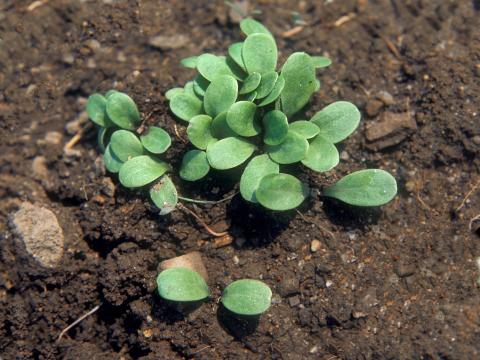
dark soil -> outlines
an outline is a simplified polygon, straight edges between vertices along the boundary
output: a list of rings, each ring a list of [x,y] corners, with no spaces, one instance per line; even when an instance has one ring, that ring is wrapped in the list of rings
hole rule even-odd
[[[173,146],[166,157],[176,165],[187,147],[184,127],[170,115],[164,94],[167,89],[185,83],[194,73],[179,66],[180,58],[204,52],[224,52],[228,44],[242,36],[223,1],[192,1],[114,0],[94,1],[42,0],[30,11],[31,0],[3,0],[0,5],[0,359],[218,359],[474,359],[480,357],[480,300],[475,260],[480,254],[478,222],[469,221],[480,213],[479,169],[480,165],[480,72],[479,3],[471,0],[407,0],[257,1],[253,7],[263,13],[258,16],[276,35],[282,59],[295,50],[330,56],[335,64],[321,73],[322,89],[311,104],[314,111],[337,99],[353,101],[365,114],[359,130],[343,144],[343,161],[333,172],[321,175],[305,172],[301,175],[314,190],[314,196],[299,211],[278,215],[247,205],[240,197],[212,206],[186,204],[214,228],[228,227],[235,243],[216,249],[214,240],[194,219],[178,210],[162,218],[141,194],[122,189],[113,175],[114,193],[100,160],[93,132],[87,132],[69,154],[62,149],[78,129],[71,122],[80,116],[89,93],[116,88],[133,96],[148,123],[160,124],[173,134]],[[154,291],[159,261],[193,250],[201,250],[209,273],[212,300],[185,317],[165,306]],[[54,270],[43,269],[23,254],[8,220],[21,202],[29,200],[54,210],[63,228],[66,242],[62,263]],[[393,172],[399,183],[399,195],[388,205],[372,210],[350,208],[318,197],[322,187],[351,171],[374,166]],[[274,289],[273,306],[260,320],[255,332],[225,320],[216,300],[225,286],[236,278],[261,278]],[[366,141],[366,129],[377,123],[385,111],[413,116],[418,130],[403,129],[387,147]],[[213,176],[196,186],[175,180],[184,196],[215,200],[235,193],[235,184]],[[157,35],[186,35],[188,44],[172,51],[148,46],[149,37]],[[298,11],[309,26],[288,39],[281,34],[293,28],[292,11]],[[61,330],[100,303],[100,309],[57,340]],[[32,162],[44,156],[47,171],[32,170]],[[310,244],[316,238],[321,247],[312,254]]]

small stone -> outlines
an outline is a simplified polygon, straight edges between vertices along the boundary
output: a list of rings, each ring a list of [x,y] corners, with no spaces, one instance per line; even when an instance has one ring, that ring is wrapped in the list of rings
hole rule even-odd
[[[206,268],[203,262],[200,252],[194,251],[181,256],[180,256],[163,261],[158,265],[161,270],[165,270],[171,268],[183,267],[195,271],[204,278],[207,283],[208,281],[208,273]]]
[[[278,293],[284,298],[291,296],[295,294],[299,293],[299,281],[293,272],[292,274],[288,274],[281,282],[278,286]]]
[[[367,101],[367,103],[365,109],[366,113],[371,117],[374,117],[378,115],[383,106],[383,104],[381,101],[374,99]]]
[[[360,311],[353,311],[352,314],[353,318],[358,319],[367,317],[368,315],[367,313]]]
[[[300,304],[300,300],[299,296],[295,296],[288,299],[289,303],[289,304],[291,307],[295,307],[299,305]]]
[[[102,186],[101,190],[103,194],[110,197],[114,197],[115,193],[115,185],[111,179],[112,178],[106,177],[105,176],[102,180]]]
[[[70,135],[74,135],[77,134],[88,121],[88,115],[86,111],[82,111],[75,119],[68,122],[65,127],[66,132]]]
[[[59,145],[62,141],[63,136],[62,135],[62,134],[56,131],[49,131],[51,132],[47,132],[44,139],[47,144],[55,145]]]
[[[344,150],[344,152],[343,150],[340,154],[340,159],[344,161],[346,161],[350,159],[350,156],[348,152]]]
[[[74,55],[70,53],[67,53],[62,56],[62,61],[66,64],[71,65],[73,64],[75,60]]]
[[[480,145],[480,135],[477,135],[472,138],[473,143],[477,144],[475,145]]]
[[[235,255],[232,260],[234,261],[232,262],[236,265],[237,265],[241,262],[240,261],[238,257],[238,256]]]
[[[176,34],[178,35],[174,35],[168,36],[160,35],[152,37],[148,40],[148,44],[153,47],[158,48],[162,50],[167,50],[178,49],[183,47],[189,42],[189,38],[185,35],[181,34]]]
[[[381,91],[377,94],[377,98],[382,101],[385,105],[392,105],[396,102],[395,101],[393,97],[389,92],[385,91]]]
[[[407,264],[399,262],[397,262],[394,269],[396,274],[400,277],[402,278],[411,276],[412,275],[415,273],[416,268],[414,264]]]
[[[330,274],[333,270],[331,266],[326,264],[317,264],[316,267],[316,273],[319,274]]]
[[[315,253],[316,252],[321,248],[321,242],[319,240],[313,239],[315,240],[312,240],[310,248],[311,252]]]
[[[101,49],[101,45],[100,42],[95,39],[90,39],[85,42],[85,45],[89,48],[94,52],[99,51],[97,50]]]

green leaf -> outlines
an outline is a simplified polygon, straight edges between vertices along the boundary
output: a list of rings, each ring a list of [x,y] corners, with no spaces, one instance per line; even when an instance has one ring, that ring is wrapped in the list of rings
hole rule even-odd
[[[127,161],[130,158],[138,156],[143,155],[144,151],[142,144],[136,135],[130,131],[126,130],[117,130],[112,134],[109,145],[113,153],[123,162]]]
[[[227,57],[225,61],[226,61],[226,63],[233,75],[237,80],[242,81],[247,77],[247,73],[238,65],[237,65],[235,61],[229,57]]]
[[[268,95],[268,96],[261,101],[257,106],[262,107],[270,104],[278,99],[281,94],[283,90],[285,85],[285,81],[284,76],[280,75],[277,80],[273,89]]]
[[[397,184],[395,178],[386,171],[378,169],[368,169],[355,172],[346,176],[330,187],[323,191],[323,195],[335,198],[352,205],[361,206],[379,206],[388,203],[397,194]]]
[[[261,81],[257,89],[256,90],[258,94],[257,95],[257,99],[261,99],[265,97],[271,93],[278,79],[278,73],[275,71],[269,71],[271,72],[267,72],[262,76]]]
[[[195,91],[194,90],[194,85],[193,81],[188,81],[184,86],[184,93],[191,96],[198,98],[198,97]]]
[[[209,289],[204,279],[199,274],[192,270],[185,268],[178,267],[164,270],[156,278],[158,294],[165,300],[177,302],[190,302],[199,301],[205,299],[209,296]]]
[[[320,90],[321,84],[319,80],[317,78],[315,81],[315,91],[316,91]]]
[[[265,144],[270,145],[277,145],[283,142],[287,135],[289,128],[288,122],[287,118],[284,113],[278,110],[273,110],[265,114],[263,118],[264,132],[264,136],[263,140]]]
[[[356,106],[349,102],[343,101],[337,101],[327,106],[313,116],[311,120],[314,123],[318,126],[320,130],[319,134],[320,134],[334,143],[337,143],[343,140],[353,133],[358,126],[360,121],[361,115]]]
[[[193,145],[202,150],[205,150],[210,143],[218,141],[211,135],[211,128],[212,118],[207,115],[197,115],[191,119],[189,124],[187,128],[187,134],[190,141]]]
[[[119,179],[122,185],[128,188],[142,187],[154,181],[164,174],[169,168],[168,164],[153,157],[148,155],[143,155],[132,158],[124,163],[120,169],[119,175]]]
[[[242,54],[242,52],[243,42],[239,42],[233,44],[229,46],[228,51],[228,53],[230,57],[242,70],[246,72],[247,71],[243,61]]]
[[[289,210],[297,207],[305,200],[309,193],[308,187],[295,177],[289,174],[278,173],[280,174],[270,174],[263,177],[260,182],[255,194],[257,199],[260,204],[269,209],[279,211]]]
[[[160,210],[160,215],[165,215],[169,213],[174,210],[177,204],[178,200],[178,196],[177,191],[171,179],[167,175],[163,175],[158,182],[155,183],[150,190],[150,197],[153,202]]]
[[[233,137],[238,135],[229,127],[226,118],[227,120],[227,112],[222,112],[214,118],[211,124],[211,130],[212,136],[218,139],[222,139],[228,137]]]
[[[207,80],[212,81],[218,76],[223,75],[229,75],[235,77],[232,71],[228,65],[227,66],[226,58],[222,56],[217,56],[212,54],[203,54],[198,57],[197,68],[201,75]]]
[[[106,111],[106,103],[107,101],[105,97],[100,94],[94,94],[89,97],[87,103],[86,110],[88,115],[92,122],[102,127],[109,127],[115,125],[108,117]]]
[[[245,95],[245,101],[253,102],[257,97],[257,93],[258,92],[254,91],[250,93]]]
[[[210,83],[209,81],[199,74],[198,74],[193,81],[193,89],[198,96],[203,97],[205,96],[205,93]]]
[[[181,166],[179,174],[182,179],[189,181],[195,181],[200,179],[207,175],[210,169],[210,166],[208,162],[206,152],[199,150],[190,150],[184,155]]]
[[[283,67],[281,73],[285,80],[285,86],[281,94],[282,108],[288,118],[303,108],[308,102],[311,96],[315,92],[316,86],[316,79],[315,70],[311,58],[308,54],[301,52],[297,52],[290,55]]]
[[[113,94],[118,92],[118,91],[114,89],[110,89],[112,90],[107,91],[105,95],[105,99],[106,97],[107,99]]]
[[[332,63],[332,61],[328,58],[320,56],[312,56],[311,59],[312,57],[313,66],[316,68],[322,68],[330,66]]]
[[[267,151],[272,160],[280,164],[287,164],[294,163],[300,161],[305,158],[309,145],[307,140],[301,136],[294,132],[288,131],[287,135],[284,141],[278,145],[270,146],[267,147]]]
[[[183,120],[188,121],[195,116],[201,114],[203,105],[201,100],[194,96],[183,93],[175,96],[171,99],[170,104],[170,108],[173,113],[178,117]]]
[[[308,139],[314,138],[320,131],[320,129],[313,123],[309,121],[304,120],[300,120],[294,122],[289,125],[289,130],[295,132],[305,138]]]
[[[240,27],[243,33],[248,36],[253,34],[260,33],[270,35],[272,38],[273,36],[271,33],[264,25],[257,21],[253,19],[249,18],[245,19],[243,19],[240,23]]]
[[[325,172],[330,170],[334,168],[339,162],[339,156],[338,151],[334,144],[320,135],[319,135],[309,144],[309,148],[305,157],[302,161],[304,165],[313,170],[319,172]]]
[[[277,62],[277,47],[274,39],[270,36],[265,34],[255,33],[256,34],[249,35],[243,44],[242,53],[243,60],[248,73],[251,74],[255,72],[262,74],[275,70]]]
[[[241,177],[240,182],[240,192],[242,196],[245,200],[257,203],[255,192],[259,185],[261,179],[268,174],[279,173],[279,165],[271,160],[267,154],[262,154],[251,159],[244,171]]]
[[[211,167],[220,170],[224,170],[233,168],[243,163],[252,155],[256,148],[253,144],[243,139],[234,137],[229,137],[209,145],[207,149],[207,158]]]
[[[175,88],[170,89],[165,93],[165,97],[168,99],[166,100],[170,100],[177,95],[182,94],[185,92],[183,88],[177,87]]]
[[[97,143],[101,152],[104,153],[107,145],[108,145],[112,132],[113,128],[107,128],[101,127],[98,132],[97,137]]]
[[[246,94],[251,92],[257,89],[257,88],[260,83],[262,76],[258,73],[254,72],[249,75],[248,76],[244,81],[242,88],[240,90],[239,94]]]
[[[272,294],[270,288],[264,283],[258,280],[248,279],[241,279],[233,282],[224,289],[221,300],[224,307],[235,314],[243,316],[257,316],[265,312],[270,307]]]
[[[146,133],[140,136],[141,142],[145,149],[152,153],[157,154],[161,154],[165,152],[169,148],[171,144],[171,139],[169,135],[166,131],[159,127],[151,126]]]
[[[211,116],[214,117],[223,112],[228,110],[232,104],[234,104],[238,94],[238,83],[231,75],[219,75],[211,82],[206,91],[204,99],[204,105],[206,113]]]
[[[198,57],[196,56],[190,56],[192,57],[188,57],[181,60],[180,62],[184,67],[191,68],[196,68],[197,64]]]
[[[118,173],[123,164],[123,163],[116,155],[111,152],[110,145],[108,145],[105,150],[105,152],[103,158],[105,167],[109,172],[114,173]]]
[[[108,96],[106,107],[106,112],[108,116],[114,123],[120,127],[125,129],[134,130],[140,123],[140,114],[134,101],[127,95],[123,93],[119,92],[115,92]]]
[[[247,137],[254,136],[260,133],[261,129],[259,125],[255,119],[255,115],[257,107],[253,102],[247,101],[239,101],[231,106],[227,113],[227,123],[230,128],[239,135]]]

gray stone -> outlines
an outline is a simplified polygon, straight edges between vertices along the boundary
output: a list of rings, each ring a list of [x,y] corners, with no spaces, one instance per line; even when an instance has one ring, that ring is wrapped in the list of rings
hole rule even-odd
[[[287,274],[278,286],[278,292],[283,298],[288,297],[293,295],[299,293],[299,281],[295,275],[296,274]]]

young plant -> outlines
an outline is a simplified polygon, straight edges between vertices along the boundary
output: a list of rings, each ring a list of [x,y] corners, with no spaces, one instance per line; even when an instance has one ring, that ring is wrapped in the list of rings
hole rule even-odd
[[[181,164],[180,176],[187,181],[196,181],[207,175],[210,169],[225,170],[246,164],[240,179],[240,192],[244,199],[273,210],[288,210],[299,206],[309,194],[308,186],[292,175],[283,172],[286,165],[300,163],[313,171],[324,172],[332,170],[339,162],[339,154],[335,145],[345,139],[358,127],[361,116],[355,105],[345,101],[334,102],[315,114],[310,120],[305,120],[302,113],[314,92],[319,90],[320,84],[316,77],[316,70],[330,65],[331,61],[325,57],[311,56],[303,52],[293,53],[281,67],[277,70],[277,46],[271,32],[260,23],[252,19],[244,19],[239,25],[246,37],[245,41],[234,43],[229,47],[227,56],[219,56],[208,53],[181,60],[183,66],[196,69],[199,73],[182,88],[170,89],[166,94],[172,112],[179,118],[188,122],[187,133],[190,142],[197,148],[186,153]],[[364,206],[377,206],[389,202],[396,194],[396,180],[388,173],[381,170],[363,170],[349,175],[325,191],[324,195],[336,198],[353,205]]]
[[[272,293],[270,288],[264,283],[258,280],[245,279],[235,281],[227,286],[224,290],[222,296],[221,301],[224,307],[233,313],[239,316],[258,316],[265,312],[270,306]]]
[[[165,300],[170,301],[179,305],[201,301],[209,297],[209,291],[208,286],[202,276],[201,276],[196,272],[187,268],[178,267],[164,270],[157,277],[156,281],[159,295]]]
[[[150,185],[149,193],[151,199],[156,206],[160,208],[162,215],[169,213],[175,208],[178,200],[177,191],[171,180],[165,173],[170,170],[170,166],[158,157],[171,146],[171,139],[167,132],[158,127],[152,126],[146,131],[138,135],[138,128],[141,122],[140,114],[135,103],[128,95],[111,89],[104,96],[100,94],[93,94],[88,98],[87,107],[87,113],[91,120],[99,126],[98,139],[99,148],[104,152],[103,158],[106,169],[112,173],[118,173],[120,182],[124,186],[128,188],[138,188]]]

